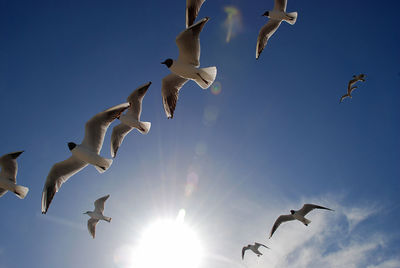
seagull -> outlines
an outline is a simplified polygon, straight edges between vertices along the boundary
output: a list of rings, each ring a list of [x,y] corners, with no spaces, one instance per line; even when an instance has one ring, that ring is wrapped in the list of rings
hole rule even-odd
[[[182,32],[177,36],[176,41],[179,51],[179,55],[178,60],[168,59],[161,63],[164,64],[173,72],[162,79],[162,94],[164,109],[168,118],[173,118],[174,112],[178,98],[179,91],[188,80],[194,80],[201,88],[206,89],[214,82],[217,72],[217,67],[199,68],[200,64],[199,57],[200,59],[200,42],[199,35],[205,24],[210,18],[206,17],[199,21]]]
[[[353,90],[354,90],[358,87],[353,85],[355,84],[359,81],[365,82],[366,75],[364,74],[360,74],[358,75],[353,75],[353,79],[352,79],[349,81],[347,90],[347,94],[343,95],[340,99],[340,103],[347,97],[352,98],[351,94]]]
[[[274,233],[281,223],[288,221],[297,220],[301,221],[304,225],[308,226],[308,224],[312,222],[304,217],[308,214],[308,213],[314,209],[323,209],[333,211],[332,209],[312,204],[304,204],[302,208],[301,209],[296,211],[294,210],[290,210],[291,214],[287,215],[282,215],[278,217],[273,226],[270,233],[270,237],[268,238],[271,238]]]
[[[121,113],[129,107],[129,103],[123,103],[99,113],[90,119],[85,126],[85,137],[80,145],[70,142],[68,143],[68,147],[72,154],[72,156],[61,162],[54,164],[49,173],[46,180],[42,194],[41,207],[42,213],[45,215],[55,194],[66,181],[72,176],[84,168],[89,164],[91,164],[101,173],[107,170],[112,164],[112,159],[107,159],[100,156],[99,153],[103,145],[104,137],[109,126]]]
[[[142,108],[142,101],[147,91],[151,84],[151,82],[149,82],[139,87],[130,94],[127,100],[130,104],[130,106],[126,113],[126,114],[121,115],[119,119],[121,123],[113,128],[111,139],[111,155],[114,159],[118,150],[123,141],[124,137],[133,129],[135,128],[143,134],[147,134],[150,130],[151,124],[150,122],[144,122],[140,121],[140,119]]]
[[[206,0],[187,0],[186,3],[186,28],[190,27],[194,22],[197,16],[202,5],[205,1]]]
[[[105,202],[109,197],[111,195],[107,195],[97,199],[94,203],[95,207],[95,211],[88,211],[82,214],[86,214],[90,216],[90,218],[87,223],[87,226],[90,233],[94,240],[95,236],[96,226],[99,220],[103,220],[109,222],[111,222],[112,217],[107,217],[103,215]]]
[[[257,254],[257,257],[261,257],[259,256],[264,255],[259,251],[259,247],[262,246],[266,248],[270,249],[270,248],[262,244],[255,242],[255,244],[254,245],[250,245],[249,243],[249,245],[242,248],[242,259],[243,261],[246,250],[250,249],[251,250],[256,254]]]
[[[0,197],[2,197],[7,191],[11,191],[17,195],[20,199],[24,199],[28,192],[29,188],[22,186],[16,185],[16,179],[18,167],[17,161],[16,159],[25,151],[19,151],[7,154],[0,157],[0,164],[1,168],[0,175]]]
[[[265,12],[262,16],[266,16],[270,19],[261,29],[258,36],[256,51],[256,59],[258,59],[261,53],[265,47],[270,37],[273,35],[280,25],[282,21],[286,21],[288,23],[292,25],[296,23],[297,17],[297,12],[286,13],[287,0],[275,0],[274,9],[270,11]]]

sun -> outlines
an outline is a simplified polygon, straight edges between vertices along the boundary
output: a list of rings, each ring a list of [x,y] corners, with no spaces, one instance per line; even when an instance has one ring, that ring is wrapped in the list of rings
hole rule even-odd
[[[187,225],[184,222],[185,211],[181,210],[176,219],[162,219],[155,222],[148,227],[143,233],[138,246],[134,252],[133,259],[133,267],[138,268],[189,268],[187,267],[195,268],[199,267],[201,259],[202,259],[203,251],[200,241],[193,230]]]

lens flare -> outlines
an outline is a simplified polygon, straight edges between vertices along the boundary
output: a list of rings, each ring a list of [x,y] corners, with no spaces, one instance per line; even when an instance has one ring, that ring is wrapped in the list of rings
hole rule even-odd
[[[226,42],[229,43],[232,37],[234,37],[237,33],[241,31],[242,27],[242,21],[240,11],[236,7],[232,6],[226,6],[224,9],[227,15],[227,17],[224,23],[224,25],[227,30]]]
[[[203,117],[203,121],[204,125],[208,126],[212,126],[217,120],[219,114],[219,110],[217,107],[213,106],[208,106],[207,108],[206,106]]]
[[[215,95],[219,95],[220,94],[222,90],[222,86],[220,82],[217,81],[213,83],[211,87],[211,93]]]
[[[185,196],[187,197],[191,196],[196,189],[198,184],[199,178],[199,176],[194,172],[190,172],[187,177],[187,180],[185,190]]]

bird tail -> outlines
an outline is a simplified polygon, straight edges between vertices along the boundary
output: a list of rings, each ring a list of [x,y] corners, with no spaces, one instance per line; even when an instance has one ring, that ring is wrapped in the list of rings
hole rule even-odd
[[[216,77],[217,73],[217,69],[214,65],[213,67],[201,68],[198,69],[197,77],[196,77],[195,81],[201,88],[206,89],[210,87],[213,83]]]
[[[294,25],[296,23],[298,14],[297,12],[290,12],[292,13],[287,13],[287,14],[288,19],[285,21],[292,25]]]
[[[111,159],[103,158],[101,162],[101,164],[93,166],[98,170],[99,173],[104,173],[112,164],[113,160]]]
[[[151,122],[139,122],[139,126],[138,131],[142,133],[143,134],[147,134],[150,130],[151,126]]]
[[[112,218],[110,217],[104,217],[104,220],[108,222],[111,222]]]
[[[29,188],[22,186],[16,185],[15,188],[14,192],[20,199],[24,199],[29,191]]]

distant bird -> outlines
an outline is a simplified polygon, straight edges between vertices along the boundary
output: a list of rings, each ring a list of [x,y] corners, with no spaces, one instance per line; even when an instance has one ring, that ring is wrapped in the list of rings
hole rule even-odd
[[[349,82],[348,88],[348,92],[340,98],[340,102],[339,103],[343,102],[344,99],[348,97],[351,98],[352,98],[352,94],[351,96],[352,91],[356,89],[358,87],[356,86],[350,87],[350,83]]]
[[[304,217],[308,214],[308,213],[314,209],[323,209],[333,211],[332,209],[312,204],[305,204],[301,209],[296,211],[294,210],[290,210],[291,214],[287,215],[282,215],[278,217],[273,226],[270,233],[270,239],[274,233],[280,225],[282,223],[287,221],[298,220],[307,226],[312,222]]]
[[[199,57],[200,59],[200,42],[199,35],[205,23],[210,19],[206,17],[188,28],[179,34],[176,39],[176,43],[179,49],[179,55],[178,60],[168,59],[161,63],[164,64],[171,70],[171,74],[163,78],[162,83],[162,94],[164,109],[168,118],[173,118],[174,112],[178,98],[179,91],[188,80],[194,80],[201,88],[206,89],[214,82],[217,72],[217,67],[199,68],[200,64]]]
[[[252,250],[259,258],[262,254],[263,255],[259,250],[259,247],[262,246],[266,248],[270,249],[270,248],[262,244],[255,242],[254,246],[249,244],[248,246],[242,248],[242,261],[244,258],[245,253],[248,249]]]
[[[121,115],[118,119],[122,122],[113,128],[111,139],[111,157],[115,158],[117,152],[125,137],[131,130],[135,128],[143,134],[147,134],[151,127],[151,122],[144,122],[140,121],[140,119],[142,108],[142,101],[147,91],[151,84],[151,81],[135,89],[126,100],[130,103],[130,106],[126,113]]]
[[[343,95],[340,99],[340,104],[346,97],[352,98],[352,97],[351,93],[358,87],[353,85],[360,81],[365,82],[366,75],[364,74],[360,74],[358,75],[353,75],[353,79],[352,79],[348,82],[347,93],[348,94]]]
[[[129,107],[129,103],[123,103],[97,114],[88,121],[85,126],[85,137],[80,145],[70,142],[67,144],[72,154],[72,156],[61,162],[54,164],[49,173],[46,180],[42,194],[41,206],[42,214],[46,213],[55,194],[66,181],[72,176],[84,168],[89,164],[91,164],[101,173],[107,170],[112,164],[112,159],[107,159],[100,156],[99,154],[103,144],[105,134],[110,124],[125,110]]]
[[[202,5],[205,1],[206,0],[187,0],[186,3],[186,28],[190,27],[194,22],[197,16]]]
[[[292,25],[296,22],[298,14],[297,12],[286,13],[287,0],[275,0],[274,10],[265,12],[262,16],[265,16],[271,19],[263,26],[260,31],[258,37],[256,51],[256,59],[258,59],[261,53],[265,47],[270,37],[273,35],[280,25],[282,21],[286,21],[288,23]]]
[[[103,215],[105,202],[109,197],[111,195],[107,195],[98,199],[94,202],[95,207],[95,211],[88,211],[82,214],[86,214],[90,216],[90,218],[87,223],[87,225],[89,232],[93,238],[94,240],[95,236],[96,226],[99,220],[103,220],[109,222],[111,222],[112,217],[107,217]]]
[[[28,192],[29,188],[22,186],[16,185],[16,179],[18,168],[17,159],[24,151],[19,151],[4,155],[0,157],[0,165],[1,169],[0,174],[0,198],[8,191],[15,193],[20,199],[24,199]]]

